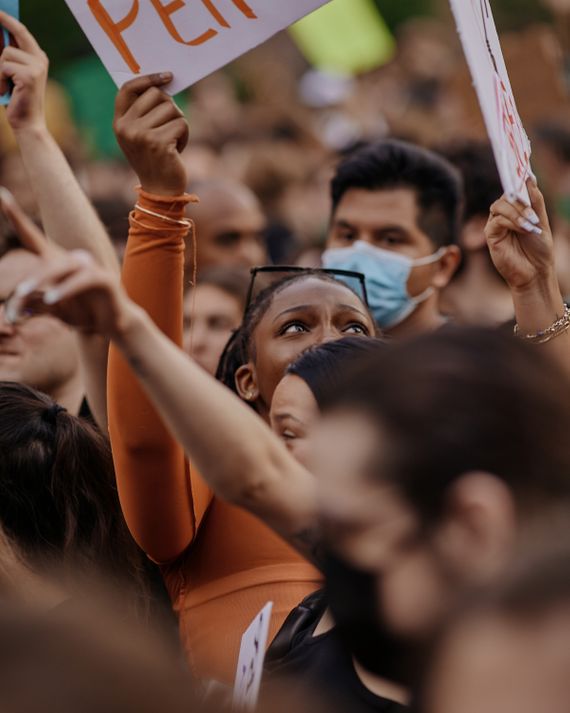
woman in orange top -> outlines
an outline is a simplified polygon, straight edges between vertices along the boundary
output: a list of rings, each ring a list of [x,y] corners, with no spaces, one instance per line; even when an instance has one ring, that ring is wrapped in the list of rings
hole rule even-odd
[[[320,573],[257,518],[214,497],[209,489],[185,459],[183,450],[166,429],[126,361],[113,348],[109,365],[109,422],[120,495],[126,520],[138,543],[152,559],[161,564],[173,605],[180,618],[181,636],[192,668],[198,676],[231,682],[234,676],[241,635],[266,601],[274,601],[270,638],[277,632],[290,610],[320,585]],[[166,80],[158,77],[133,80],[122,89],[117,100],[116,132],[120,143],[141,181],[142,189],[133,214],[122,279],[131,299],[145,308],[162,331],[177,345],[182,345],[184,241],[189,229],[184,217],[187,204],[194,199],[183,192],[188,180],[178,153],[187,141],[187,124],[170,98],[155,88]],[[240,393],[266,420],[272,394],[287,365],[309,345],[359,331],[368,334],[374,331],[373,322],[358,297],[341,285],[317,279],[297,282],[272,300],[258,320],[253,339],[256,358],[240,368],[236,379]],[[352,303],[355,309],[337,308],[338,302]],[[220,437],[220,468],[224,460],[223,441]],[[192,410],[192,394],[188,393],[188,409]],[[299,327],[299,319],[310,326]],[[297,305],[295,316],[288,314]]]

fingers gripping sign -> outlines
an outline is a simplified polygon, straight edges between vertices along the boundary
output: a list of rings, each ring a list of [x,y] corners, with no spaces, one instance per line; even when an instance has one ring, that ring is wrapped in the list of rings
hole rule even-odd
[[[531,202],[531,208],[525,205],[519,200],[510,202],[505,195],[491,207],[489,220],[485,230],[488,246],[496,268],[511,288],[521,289],[550,275],[554,267],[554,246],[553,239],[543,197],[536,183],[531,179],[526,183]]]
[[[19,17],[19,0],[0,0],[0,15],[8,17]],[[0,31],[0,55],[6,49],[16,44],[13,36],[8,28],[4,26]],[[12,91],[12,87],[11,83],[2,77],[0,84],[0,104],[7,105],[10,101]]]
[[[186,190],[188,179],[185,167],[180,155],[188,142],[189,128],[183,113],[168,94],[163,89],[172,79],[172,73],[162,73],[134,79],[124,85],[117,96],[114,127],[118,142],[129,162],[137,174],[144,190],[151,193],[166,195],[179,195]]]

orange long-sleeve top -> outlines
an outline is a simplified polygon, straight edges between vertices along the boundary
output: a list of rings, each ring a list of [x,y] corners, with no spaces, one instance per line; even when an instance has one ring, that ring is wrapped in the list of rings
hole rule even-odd
[[[191,667],[197,676],[233,683],[241,636],[259,610],[270,600],[274,603],[269,642],[274,637],[288,614],[303,598],[321,585],[320,573],[257,518],[214,497],[204,480],[190,467],[182,449],[172,437],[145,394],[132,370],[115,348],[110,351],[108,384],[109,426],[120,497],[125,517],[132,534],[149,557],[160,564],[173,607],[179,617],[181,639]],[[183,332],[183,292],[185,239],[189,229],[182,223],[190,196],[160,197],[140,191],[138,203],[130,217],[130,231],[123,269],[123,282],[131,298],[145,308],[155,322],[170,339],[180,346]],[[188,409],[192,409],[192,394],[188,392]],[[169,217],[173,222],[166,221],[158,215]]]

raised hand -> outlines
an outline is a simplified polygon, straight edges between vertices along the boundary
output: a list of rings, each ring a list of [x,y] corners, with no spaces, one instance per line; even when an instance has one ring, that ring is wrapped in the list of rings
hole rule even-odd
[[[542,194],[534,181],[529,180],[527,185],[531,201],[531,207],[524,206],[521,202],[510,203],[504,196],[491,207],[489,220],[485,230],[488,245],[495,267],[510,287],[517,290],[525,289],[550,278],[554,273],[554,249],[553,238]]]
[[[160,195],[179,195],[185,192],[188,180],[186,170],[180,155],[188,142],[189,134],[189,127],[182,111],[177,107],[172,98],[161,89],[172,80],[172,74],[164,73],[137,78],[125,84],[117,95],[114,127],[118,142],[130,164],[138,176],[144,191]]]
[[[138,310],[123,292],[116,274],[99,266],[88,252],[80,250],[67,252],[48,242],[44,235],[24,213],[11,195],[3,189],[0,193],[0,203],[4,213],[12,223],[23,246],[40,256],[42,262],[19,286],[6,304],[6,318],[13,323],[32,314],[50,314],[87,334],[98,334],[112,338],[120,335],[128,320],[129,310]]]
[[[17,47],[6,46],[0,57],[0,93],[7,90],[7,80],[13,81],[13,93],[7,109],[7,118],[13,130],[17,132],[21,130],[44,126],[45,122],[44,102],[49,63],[48,59],[34,38],[23,24],[13,17],[4,12],[0,12],[0,24],[10,32],[17,43]]]

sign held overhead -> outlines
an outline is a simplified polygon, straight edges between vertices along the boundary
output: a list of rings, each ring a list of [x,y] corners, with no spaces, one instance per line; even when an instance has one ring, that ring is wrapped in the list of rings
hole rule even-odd
[[[504,191],[511,200],[515,198],[530,206],[530,201],[526,185],[527,179],[533,175],[530,163],[531,146],[517,109],[489,0],[450,0],[460,36],[495,156]]]
[[[174,93],[179,92],[221,67],[330,0],[200,0],[65,0],[116,83],[120,85],[137,75],[169,71],[173,72],[175,78],[168,90]]]

